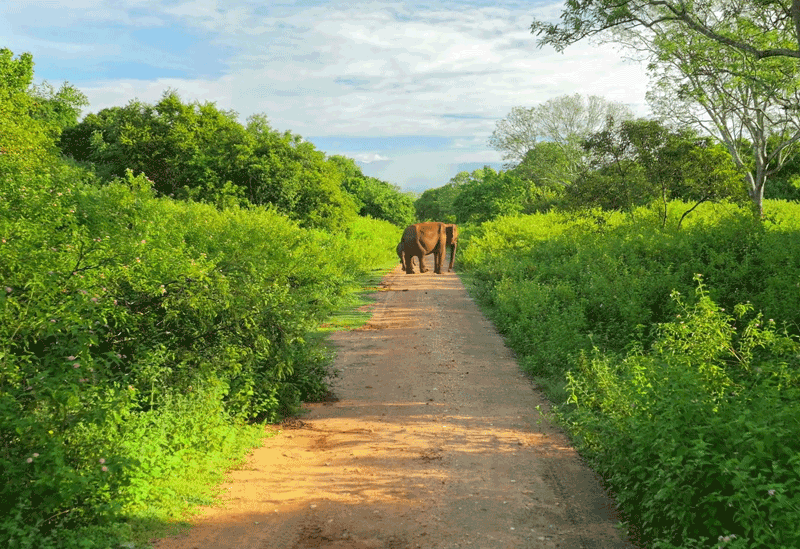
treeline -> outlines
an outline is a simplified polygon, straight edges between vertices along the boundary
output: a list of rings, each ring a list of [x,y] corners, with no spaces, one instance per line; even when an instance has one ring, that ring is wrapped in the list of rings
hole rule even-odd
[[[350,158],[327,157],[297,136],[272,130],[260,116],[243,126],[210,104],[184,104],[169,91],[155,107],[136,102],[78,119],[86,98],[73,87],[32,86],[33,59],[0,49],[0,546],[12,548],[114,547],[148,539],[150,529],[178,519],[191,504],[204,500],[200,480],[218,474],[260,437],[259,422],[274,421],[297,410],[301,402],[327,396],[331,356],[308,337],[374,267],[395,263],[394,245],[413,214],[412,199],[389,184],[364,176]]]
[[[339,230],[359,216],[369,216],[403,226],[414,221],[413,195],[402,193],[395,185],[364,175],[354,160],[341,156],[327,156],[297,134],[272,129],[264,115],[252,115],[244,126],[237,121],[236,113],[221,111],[212,103],[184,103],[174,91],[167,91],[154,106],[133,100],[124,107],[112,107],[88,115],[78,124],[65,128],[57,143],[62,153],[85,165],[91,165],[102,180],[123,176],[126,170],[145,174],[158,195],[205,202],[225,206],[233,204],[271,205],[303,226]]]
[[[501,216],[559,211],[579,212],[594,208],[623,212],[633,219],[644,205],[654,212],[662,226],[666,225],[668,204],[678,199],[687,206],[678,219],[679,224],[701,204],[728,202],[750,205],[761,214],[762,195],[752,195],[746,183],[748,172],[736,164],[727,148],[711,137],[660,119],[635,118],[629,109],[595,96],[585,97],[576,95],[555,98],[534,109],[515,108],[506,119],[500,121],[490,143],[501,151],[508,162],[505,169],[498,171],[486,166],[471,173],[461,172],[440,188],[425,190],[415,203],[417,217],[422,220],[444,220],[461,224],[479,224]],[[800,200],[800,166],[795,145],[776,158],[764,191],[766,198]],[[742,139],[742,148],[754,145]],[[529,132],[520,131],[520,127],[532,127]],[[781,142],[777,135],[769,141]]]

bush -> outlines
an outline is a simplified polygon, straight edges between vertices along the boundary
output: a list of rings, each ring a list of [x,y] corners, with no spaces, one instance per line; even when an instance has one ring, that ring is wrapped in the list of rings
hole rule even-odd
[[[0,517],[0,540],[10,547],[104,547],[125,533],[120,517],[174,495],[164,485],[171,476],[191,473],[190,462],[201,463],[199,447],[213,460],[237,433],[250,440],[244,420],[274,421],[297,410],[301,402],[326,395],[330,353],[307,342],[306,334],[325,318],[378,257],[391,260],[399,230],[387,222],[364,220],[349,229],[352,239],[303,228],[271,208],[219,209],[208,205],[153,197],[148,179],[131,175],[103,187],[93,187],[90,173],[60,165],[51,174],[7,176],[0,187],[0,281]],[[105,535],[90,534],[101,526]]]
[[[800,368],[797,339],[800,334],[798,205],[766,201],[767,219],[755,220],[749,212],[734,205],[703,206],[676,228],[685,203],[670,203],[665,229],[651,210],[637,210],[631,219],[595,211],[573,216],[557,213],[496,219],[473,230],[461,258],[473,281],[474,291],[522,362],[555,401],[557,413],[597,470],[604,475],[632,524],[653,547],[797,547],[800,500],[797,495]],[[679,296],[697,295],[693,305]]]
[[[737,540],[735,546],[758,547],[798,547],[800,532],[795,528],[800,510],[798,449],[800,378],[797,340],[778,331],[774,322],[764,323],[760,316],[738,327],[736,323],[750,308],[738,306],[736,318],[723,312],[699,285],[697,303],[691,308],[675,297],[681,313],[673,321],[659,326],[659,335],[650,351],[636,350],[619,359],[609,355],[584,356],[567,376],[571,407],[562,416],[598,471],[606,478],[620,505],[630,511],[644,538],[659,547],[699,547],[724,537]]]

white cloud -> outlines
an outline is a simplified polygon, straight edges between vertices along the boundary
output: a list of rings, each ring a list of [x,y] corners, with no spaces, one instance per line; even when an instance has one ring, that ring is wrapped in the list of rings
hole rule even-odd
[[[69,11],[54,2],[55,15],[45,15],[45,24],[36,18],[36,25],[73,25],[77,32],[85,21],[112,22],[137,28],[170,26],[175,36],[207,37],[205,45],[225,51],[221,68],[206,78],[110,78],[101,76],[80,85],[91,101],[91,111],[126,103],[134,97],[147,102],[156,101],[168,87],[176,90],[186,100],[215,101],[220,108],[237,110],[243,119],[254,113],[265,113],[273,127],[307,136],[449,136],[457,138],[449,151],[432,151],[430,156],[399,156],[390,150],[382,150],[370,161],[401,182],[428,175],[434,181],[456,164],[496,157],[485,144],[497,121],[507,115],[513,106],[534,106],[559,95],[576,93],[597,95],[630,104],[639,115],[648,113],[644,98],[647,80],[643,67],[625,62],[615,48],[580,42],[560,54],[549,48],[539,49],[529,27],[533,18],[556,19],[562,4],[496,0],[490,7],[432,1],[426,8],[401,2],[348,3],[333,1],[318,6],[300,7],[291,2],[278,4],[230,0],[187,0],[179,2],[74,0]],[[106,55],[116,47],[121,58],[133,63],[155,66],[152,48],[133,51],[115,44],[87,44],[25,35],[18,41],[41,41],[34,47],[51,55]],[[23,16],[41,2],[10,0],[0,12],[19,8]],[[16,29],[0,22],[0,30]],[[196,63],[196,59],[187,57],[185,63]],[[79,1],[84,9],[73,9]]]
[[[356,153],[349,156],[357,161],[368,164],[376,162],[387,161],[391,159],[378,153]]]

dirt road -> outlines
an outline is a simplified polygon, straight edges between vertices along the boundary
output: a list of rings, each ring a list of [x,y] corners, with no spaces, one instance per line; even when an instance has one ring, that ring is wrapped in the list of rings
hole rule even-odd
[[[614,527],[613,504],[604,494],[594,473],[584,466],[559,430],[538,420],[537,404],[545,411],[548,403],[521,372],[503,341],[467,295],[456,273],[404,275],[398,268],[384,278],[370,322],[362,329],[334,334],[341,374],[334,387],[339,401],[308,406],[308,413],[253,452],[244,468],[229,474],[220,506],[206,509],[187,534],[159,541],[156,549],[267,549],[556,548],[627,548]]]

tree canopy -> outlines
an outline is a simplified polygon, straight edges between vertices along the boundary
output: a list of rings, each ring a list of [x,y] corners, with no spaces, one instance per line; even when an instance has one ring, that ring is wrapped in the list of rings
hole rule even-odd
[[[725,149],[709,137],[702,137],[687,129],[673,131],[657,120],[647,119],[628,120],[617,123],[610,119],[604,129],[591,135],[582,143],[589,156],[589,168],[567,187],[568,203],[577,208],[595,207],[632,213],[637,207],[649,204],[656,206],[663,225],[666,221],[668,203],[673,200],[683,200],[691,204],[681,220],[702,203],[727,199],[739,202],[747,200],[741,172]]]
[[[647,31],[663,25],[670,25],[736,50],[757,60],[775,57],[800,58],[800,0],[710,0],[698,1],[688,0],[593,0],[593,1],[565,1],[560,23],[534,20],[531,26],[532,32],[540,37],[539,45],[551,45],[559,51],[587,37],[595,37],[611,31],[624,32],[636,29]],[[745,21],[752,31],[742,35],[740,26]]]
[[[761,214],[766,180],[796,154],[800,140],[800,111],[796,108],[800,97],[800,68],[797,63],[800,26],[800,0],[774,0],[711,0],[704,2],[677,0],[599,0],[590,2],[567,2],[563,8],[561,24],[533,21],[532,32],[540,36],[539,45],[549,44],[560,50],[586,37],[615,42],[647,61],[653,81],[648,99],[657,115],[713,135],[721,141],[746,179],[754,209]]]
[[[214,103],[184,102],[175,91],[167,90],[159,101],[152,105],[135,100],[122,107],[111,107],[86,116],[79,124],[66,128],[61,135],[60,144],[63,153],[79,161],[92,164],[104,180],[123,176],[127,170],[144,174],[152,181],[154,190],[163,195],[209,202],[223,206],[230,203],[270,204],[305,226],[339,229],[356,215],[367,215],[403,226],[413,219],[413,200],[388,183],[364,176],[354,161],[344,158],[328,158],[311,143],[291,132],[273,129],[265,115],[252,115],[244,126],[238,122],[236,112],[219,110]]]
[[[57,151],[52,140],[67,126],[75,123],[80,113],[80,107],[87,105],[85,96],[66,82],[57,92],[46,82],[38,87],[32,86],[34,64],[31,54],[24,53],[15,58],[10,49],[4,48],[0,50],[0,175],[13,166],[24,171],[40,170],[52,163]]]
[[[535,107],[514,106],[508,116],[497,122],[496,127],[489,139],[489,144],[503,154],[503,159],[509,161],[511,165],[521,162],[527,153],[540,141],[547,141],[555,143],[561,147],[568,148],[575,145],[588,134],[601,128],[607,116],[613,116],[618,119],[629,118],[633,116],[629,108],[618,102],[609,101],[601,97],[592,95],[584,97],[579,94],[573,94],[552,98]]]

